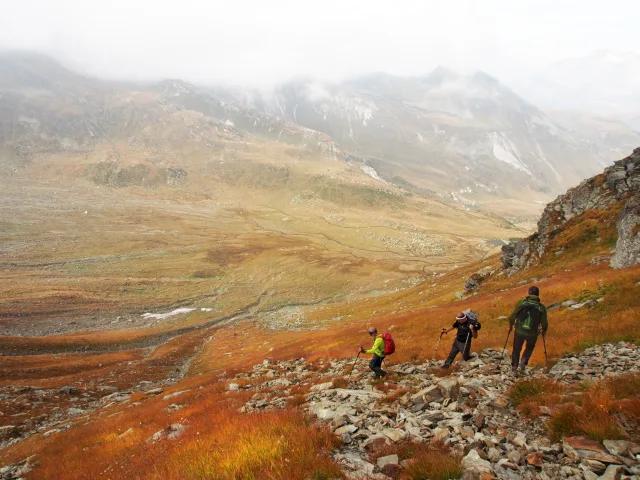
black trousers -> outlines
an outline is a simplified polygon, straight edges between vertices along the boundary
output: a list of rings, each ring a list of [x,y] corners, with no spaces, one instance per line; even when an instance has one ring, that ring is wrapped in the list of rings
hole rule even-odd
[[[512,357],[512,366],[517,367],[518,365],[525,366],[527,365],[535,347],[537,340],[537,336],[527,336],[514,333],[514,339]],[[521,358],[520,359],[520,354],[525,343],[527,344]]]
[[[386,371],[382,370],[381,366],[384,357],[381,357],[375,354],[374,354],[369,364],[370,369],[379,377],[384,377],[387,373]]]
[[[450,367],[458,353],[462,353],[462,356],[465,361],[469,360],[470,357],[471,339],[470,337],[469,340],[465,348],[465,342],[460,341],[456,338],[454,341],[450,352],[444,363],[443,367]]]

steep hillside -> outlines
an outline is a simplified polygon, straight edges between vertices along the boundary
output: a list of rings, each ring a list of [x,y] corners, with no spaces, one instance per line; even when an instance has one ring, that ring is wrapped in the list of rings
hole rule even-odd
[[[628,157],[618,161],[599,175],[588,179],[558,198],[547,206],[538,224],[538,230],[530,237],[503,247],[503,264],[509,274],[537,265],[552,255],[561,262],[565,261],[567,255],[573,256],[601,254],[597,261],[607,261],[611,257],[611,267],[620,268],[640,263],[640,147]]]

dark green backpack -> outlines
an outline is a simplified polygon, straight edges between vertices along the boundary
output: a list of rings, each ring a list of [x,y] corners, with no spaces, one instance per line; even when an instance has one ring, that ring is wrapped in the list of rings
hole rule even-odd
[[[542,307],[540,303],[526,300],[519,308],[516,314],[517,324],[522,330],[537,334],[540,326],[542,315]]]

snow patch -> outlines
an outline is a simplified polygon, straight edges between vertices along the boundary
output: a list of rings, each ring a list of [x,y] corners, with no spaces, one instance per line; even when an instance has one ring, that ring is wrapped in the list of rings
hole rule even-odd
[[[495,158],[511,166],[516,169],[524,172],[531,176],[533,176],[531,172],[519,158],[519,153],[515,145],[497,132],[491,132],[487,134],[493,146],[493,154]]]
[[[477,206],[477,202],[472,200],[470,200],[459,195],[455,192],[451,192],[451,197],[455,202],[460,203],[466,208],[464,209],[470,209],[470,207],[475,207]]]
[[[536,143],[538,157],[544,162],[555,175],[557,180],[560,182],[562,181],[562,177],[559,173],[548,160],[544,152],[540,146],[540,145]]]
[[[367,175],[373,178],[378,181],[386,184],[387,182],[379,176],[375,169],[372,167],[368,165],[361,165],[360,167],[363,172]]]
[[[230,120],[226,120],[225,123],[225,125],[232,127],[234,126],[234,122]]]
[[[142,318],[150,318],[159,320],[168,318],[174,316],[191,312],[197,310],[194,308],[179,308],[170,312],[162,314],[146,313],[142,314]]]

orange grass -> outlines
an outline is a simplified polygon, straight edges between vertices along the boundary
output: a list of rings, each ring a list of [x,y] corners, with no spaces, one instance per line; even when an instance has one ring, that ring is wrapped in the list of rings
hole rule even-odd
[[[564,387],[560,384],[550,379],[529,379],[522,380],[514,384],[509,390],[507,394],[513,404],[520,408],[524,415],[530,417],[536,416],[540,414],[539,406],[545,406],[557,404],[561,401],[564,391]]]
[[[244,392],[236,394],[225,393],[225,382],[208,383],[213,379],[209,377],[184,382],[175,389],[191,388],[190,392],[170,401],[157,398],[144,400],[141,406],[110,411],[119,415],[93,419],[93,423],[76,427],[48,438],[33,437],[0,453],[0,464],[9,463],[20,459],[29,454],[36,453],[40,462],[29,478],[42,479],[75,479],[96,478],[127,479],[252,479],[257,478],[274,479],[337,478],[341,472],[328,455],[337,442],[330,432],[313,424],[300,413],[295,411],[245,415],[238,414],[237,410],[252,394]],[[172,423],[180,423],[186,426],[184,434],[176,440],[165,440],[147,444],[147,438]],[[167,412],[166,407],[171,401],[181,404],[185,407],[175,412]]]
[[[640,404],[640,374],[629,374],[603,380],[586,386],[585,390],[578,392],[566,392],[560,384],[548,379],[532,379],[518,382],[511,387],[508,394],[513,403],[527,416],[532,417],[540,414],[540,406],[550,407],[551,415],[547,425],[552,438],[556,440],[568,435],[586,435],[594,440],[617,439],[627,438],[631,434],[636,431]],[[625,431],[622,425],[628,425],[629,421],[633,423],[632,431]],[[627,422],[621,422],[624,417]]]
[[[460,477],[463,472],[460,465],[461,455],[455,453],[448,447],[437,441],[422,443],[404,441],[392,445],[384,446],[375,453],[370,456],[369,460],[375,463],[378,458],[388,455],[397,454],[400,461],[408,460],[408,465],[398,478],[416,480],[446,480]]]

